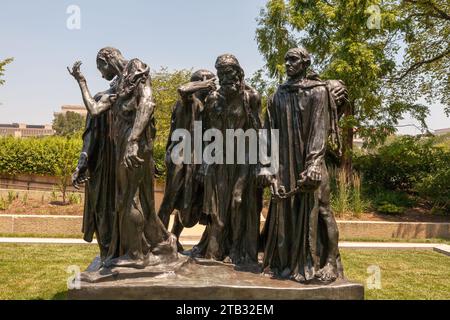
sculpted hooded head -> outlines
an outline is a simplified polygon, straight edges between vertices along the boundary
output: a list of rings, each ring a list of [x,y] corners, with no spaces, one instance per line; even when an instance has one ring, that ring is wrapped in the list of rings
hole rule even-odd
[[[118,49],[111,47],[106,47],[99,50],[97,57],[97,67],[102,75],[102,77],[109,81],[113,79],[117,75],[118,75],[123,68],[126,63],[126,61],[122,54]]]

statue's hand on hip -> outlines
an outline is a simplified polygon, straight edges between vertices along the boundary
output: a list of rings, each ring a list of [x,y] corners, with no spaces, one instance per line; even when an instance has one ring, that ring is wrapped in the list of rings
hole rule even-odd
[[[129,142],[127,146],[123,161],[125,167],[129,169],[133,168],[137,168],[141,166],[144,162],[144,160],[138,156],[139,147],[137,142]]]

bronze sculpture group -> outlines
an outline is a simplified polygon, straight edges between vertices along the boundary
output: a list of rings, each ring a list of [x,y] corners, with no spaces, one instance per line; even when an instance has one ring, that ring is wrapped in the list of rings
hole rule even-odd
[[[332,145],[340,152],[340,138],[337,123],[347,92],[342,82],[335,80],[323,81],[310,69],[311,57],[304,48],[295,48],[288,51],[285,58],[287,79],[269,100],[264,121],[261,120],[261,98],[258,92],[246,83],[244,71],[235,56],[227,53],[218,57],[215,64],[219,87],[216,86],[216,76],[208,70],[198,70],[191,76],[191,81],[179,88],[179,100],[173,109],[170,133],[166,149],[167,178],[163,202],[157,215],[154,200],[154,181],[153,140],[156,133],[153,114],[155,106],[153,99],[149,67],[137,58],[127,61],[117,49],[108,47],[100,50],[97,56],[97,66],[104,79],[111,81],[109,89],[92,97],[80,69],[80,62],[76,62],[70,72],[79,84],[88,115],[83,141],[83,148],[73,180],[75,186],[86,182],[86,195],[83,225],[84,240],[90,241],[97,236],[103,268],[114,266],[140,268],[176,260],[179,251],[196,259],[211,259],[233,264],[240,270],[260,271],[275,278],[291,279],[303,283],[316,278],[327,283],[344,275],[338,249],[338,234],[337,225],[330,208],[330,188],[325,156]],[[214,152],[233,158],[243,157],[244,162],[214,163],[192,161],[185,163],[173,162],[172,153],[177,144],[170,138],[178,128],[193,135],[197,121],[202,122],[202,130],[213,129],[225,136],[227,130],[257,130],[278,131],[279,142],[268,140],[269,148],[278,148],[279,170],[268,174],[263,165],[250,162],[249,148],[241,155],[238,150],[221,149]],[[178,239],[184,227],[192,227],[198,223],[207,225],[200,242],[189,251],[184,251]],[[263,191],[269,186],[272,194],[264,228],[260,233],[260,217],[263,206]],[[172,232],[168,231],[170,215],[176,212]],[[202,149],[208,149],[215,141],[203,141]]]

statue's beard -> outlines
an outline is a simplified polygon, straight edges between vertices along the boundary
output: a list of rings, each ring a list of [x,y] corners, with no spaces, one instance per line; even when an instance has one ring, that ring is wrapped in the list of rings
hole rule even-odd
[[[221,86],[223,90],[226,94],[236,94],[240,92],[240,83],[229,83],[231,84],[227,84],[221,85]]]

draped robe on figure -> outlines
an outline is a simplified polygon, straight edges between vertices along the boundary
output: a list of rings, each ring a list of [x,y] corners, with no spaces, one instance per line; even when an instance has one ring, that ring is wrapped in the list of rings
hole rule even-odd
[[[166,183],[163,201],[161,205],[160,211],[171,211],[175,209],[179,210],[179,217],[184,227],[192,227],[199,222],[202,212],[203,190],[203,186],[196,178],[199,169],[202,164],[195,164],[194,153],[195,153],[194,144],[195,133],[194,132],[194,122],[202,120],[203,103],[192,94],[193,101],[188,104],[178,101],[173,110],[171,120],[171,126],[166,147],[166,162],[167,172]],[[180,142],[171,140],[171,136],[176,129],[185,129],[190,133],[191,153],[191,164],[183,163],[177,164],[172,161],[170,157],[173,148]],[[202,134],[202,131],[196,134]],[[168,215],[172,212],[166,212]]]
[[[256,185],[256,164],[249,164],[248,146],[246,150],[246,164],[226,164],[225,138],[224,139],[223,164],[216,163],[207,165],[205,171],[203,212],[210,216],[210,223],[207,227],[198,246],[199,250],[208,258],[219,260],[229,257],[234,264],[252,266],[257,264],[259,237],[260,212],[262,205],[262,190]],[[226,137],[226,129],[241,129],[245,131],[249,129],[260,129],[261,125],[259,117],[260,105],[259,95],[251,87],[247,87],[242,96],[241,108],[231,110],[222,94],[214,92],[207,100],[205,115],[207,122],[207,128],[216,128]],[[235,147],[235,158],[237,153]]]
[[[149,69],[144,63],[137,59],[128,61],[123,73],[118,79],[113,92],[119,95],[119,99],[113,105],[111,111],[113,115],[113,135],[115,150],[114,170],[115,174],[115,205],[114,220],[111,244],[109,249],[108,262],[113,264],[121,260],[143,262],[157,245],[166,240],[167,232],[155,211],[154,190],[154,175],[153,142],[155,135],[154,116],[150,115],[142,134],[137,142],[139,147],[138,156],[145,161],[138,167],[132,167],[126,168],[124,164],[124,157],[127,149],[128,141],[139,113],[139,107],[151,108],[148,106],[140,106],[141,100],[138,89],[140,85],[149,85],[150,80]]]
[[[89,179],[86,183],[85,190],[85,199],[82,230],[85,241],[92,242],[94,233],[99,245],[101,258],[104,259],[108,252],[111,239],[112,228],[114,217],[115,193],[114,178],[114,146],[112,138],[112,113],[108,111],[94,118],[88,114],[86,120],[86,126],[83,135],[83,145],[82,152],[85,152],[87,159],[88,173]],[[101,95],[97,95],[94,99],[98,100]]]
[[[333,102],[325,82],[307,79],[294,83],[287,83],[280,86],[268,104],[265,127],[270,130],[279,129],[279,171],[275,176],[279,184],[285,187],[287,191],[293,190],[296,186],[301,174],[311,165],[320,166],[322,174],[322,183],[328,183],[328,176],[324,158],[328,137],[330,133],[331,113]],[[284,277],[294,277],[299,275],[307,280],[313,279],[315,273],[325,262],[327,252],[326,243],[326,229],[323,223],[319,218],[319,198],[322,187],[314,191],[304,192],[299,192],[286,199],[271,200],[268,214],[263,232],[264,252],[263,268],[269,268],[275,273]]]

